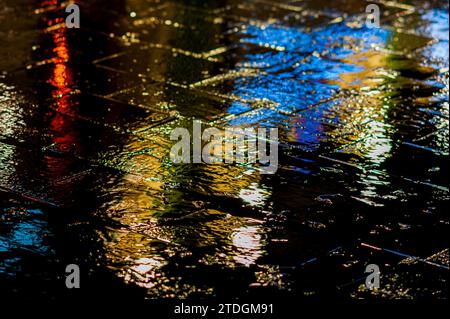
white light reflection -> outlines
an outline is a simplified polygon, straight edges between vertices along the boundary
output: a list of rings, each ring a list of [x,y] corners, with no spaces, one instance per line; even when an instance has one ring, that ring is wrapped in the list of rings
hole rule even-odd
[[[245,202],[251,205],[251,206],[260,207],[264,206],[265,203],[268,197],[270,196],[270,192],[264,189],[260,188],[258,184],[257,183],[253,183],[247,188],[242,188],[239,194],[239,197]]]
[[[248,266],[255,264],[258,259],[263,255],[263,249],[261,231],[259,227],[255,226],[245,226],[247,227],[242,227],[236,230],[232,237],[233,246],[237,249],[236,254],[233,258],[238,263]]]

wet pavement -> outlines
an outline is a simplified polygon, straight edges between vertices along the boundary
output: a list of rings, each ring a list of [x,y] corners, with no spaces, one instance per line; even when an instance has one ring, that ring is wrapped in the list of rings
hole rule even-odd
[[[449,28],[448,1],[375,1],[381,9],[381,29],[366,27],[366,0],[337,1],[307,0],[216,0],[113,0],[77,1],[81,9],[81,29],[66,29],[64,4],[56,0],[1,0],[0,15],[0,240],[0,290],[10,298],[56,300],[78,293],[64,288],[65,266],[74,263],[81,267],[81,287],[95,295],[121,299],[221,297],[230,298],[268,296],[371,298],[445,298],[448,294],[448,214],[444,208],[448,202],[449,100]],[[261,175],[254,165],[175,165],[170,162],[171,132],[176,127],[191,128],[193,118],[222,129],[230,126],[278,128],[280,141],[279,169],[275,175]],[[378,264],[382,273],[380,290],[369,292],[364,287],[367,264]]]

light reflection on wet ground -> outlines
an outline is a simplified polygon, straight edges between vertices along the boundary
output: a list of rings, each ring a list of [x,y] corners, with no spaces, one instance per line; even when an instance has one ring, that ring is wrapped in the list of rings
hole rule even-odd
[[[443,208],[448,200],[448,3],[437,1],[410,1],[408,5],[392,2],[379,5],[383,14],[381,30],[364,26],[366,1],[329,1],[159,1],[116,0],[107,4],[103,1],[80,1],[83,17],[81,30],[64,28],[64,7],[56,0],[30,2],[2,0],[0,35],[6,40],[0,52],[0,247],[0,278],[6,291],[18,297],[61,298],[69,293],[61,288],[66,264],[79,263],[89,291],[115,297],[154,297],[256,296],[271,293],[275,296],[337,296],[370,297],[361,287],[366,263],[383,264],[386,287],[371,297],[443,297],[447,290],[447,271],[418,263],[406,263],[401,258],[359,245],[365,243],[435,260],[448,267],[447,218]],[[175,127],[191,127],[194,118],[215,126],[279,127],[281,143],[279,171],[273,176],[260,175],[256,167],[233,165],[172,165],[169,160],[170,132]]]

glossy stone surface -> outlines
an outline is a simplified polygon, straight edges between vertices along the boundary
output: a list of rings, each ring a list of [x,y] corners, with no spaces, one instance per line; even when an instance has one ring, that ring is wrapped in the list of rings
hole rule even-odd
[[[66,14],[60,1],[2,0],[0,10],[0,252],[0,291],[12,299],[65,299],[75,293],[64,288],[65,265],[76,263],[81,267],[84,292],[120,299],[266,296],[370,298],[439,298],[448,295],[448,193],[449,110],[448,1],[391,1],[381,4],[381,29],[365,27],[367,1],[281,0],[197,0],[78,0],[81,10],[81,29],[67,29],[64,24]],[[260,175],[255,167],[234,165],[172,165],[169,160],[171,129],[191,126],[193,118],[221,128],[230,126],[280,128],[280,166],[275,176]],[[379,264],[382,274],[382,288],[373,294],[364,290],[365,265]],[[439,267],[369,247],[361,243],[434,261]]]

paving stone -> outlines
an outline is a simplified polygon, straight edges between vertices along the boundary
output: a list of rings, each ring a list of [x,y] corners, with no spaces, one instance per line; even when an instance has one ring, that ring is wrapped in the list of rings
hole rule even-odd
[[[11,298],[65,299],[69,292],[61,290],[58,272],[67,263],[77,262],[86,270],[88,294],[115,299],[222,297],[226,299],[262,295],[331,298],[436,298],[448,292],[446,273],[448,269],[447,219],[445,209],[448,199],[448,75],[448,3],[441,1],[375,1],[381,12],[380,29],[366,26],[368,1],[281,0],[211,1],[189,0],[80,0],[81,29],[69,29],[64,26],[67,2],[53,0],[37,2],[4,0],[0,13],[0,37],[4,40],[0,55],[0,282]],[[259,164],[172,164],[170,156],[172,130],[185,127],[191,134],[193,119],[201,120],[203,127],[279,128],[278,172],[270,176],[259,174]],[[364,287],[366,264],[381,265],[383,288],[370,294]]]

